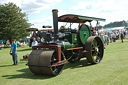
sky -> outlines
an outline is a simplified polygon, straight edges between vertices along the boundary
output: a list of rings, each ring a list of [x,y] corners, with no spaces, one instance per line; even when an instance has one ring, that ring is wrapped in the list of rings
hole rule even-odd
[[[0,4],[9,3],[7,2],[12,2],[14,3],[22,9],[22,13],[23,12],[27,13],[28,21],[28,22],[33,24],[34,25],[30,27],[42,28],[43,25],[49,25],[53,26],[53,20],[52,13],[52,9],[58,9],[58,16],[60,16],[66,14],[75,14],[84,16],[88,16],[92,17],[103,18],[107,20],[104,22],[100,22],[100,23],[102,26],[111,22],[120,21],[124,20],[127,21],[128,21],[128,5],[128,0],[0,0]]]

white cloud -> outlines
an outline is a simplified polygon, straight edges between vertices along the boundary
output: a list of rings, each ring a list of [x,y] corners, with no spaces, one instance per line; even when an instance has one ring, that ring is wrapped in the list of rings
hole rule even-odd
[[[34,27],[42,28],[43,25],[49,25],[53,26],[53,18],[52,13],[51,11],[51,15],[44,15],[39,19],[33,20],[29,22],[35,25],[31,26]],[[67,14],[67,11],[65,10],[58,9],[59,13],[58,11],[58,16],[60,16],[64,14]],[[61,24],[62,26],[62,23],[60,23],[59,26],[59,28]]]
[[[42,9],[47,9],[56,4],[62,1],[60,0],[0,0],[1,5],[2,4],[10,2],[13,2],[14,3],[22,9],[22,11],[28,14],[40,13],[40,11],[44,10]],[[28,21],[34,25],[32,26],[31,27],[43,28],[41,27],[44,25],[52,25],[53,23],[53,17],[49,15],[44,15],[39,19],[35,19],[30,21]],[[59,14],[64,13],[65,13],[67,12],[63,10],[59,10]]]
[[[59,16],[69,13],[65,10],[58,9],[58,16]]]
[[[128,20],[128,18],[126,18],[128,13],[127,8],[128,10],[128,4],[127,6],[128,1],[124,0],[117,0],[119,1],[115,0],[99,0],[95,1],[88,1],[80,2],[70,8],[70,10],[74,10],[76,11],[81,10],[85,13],[81,15],[96,17],[103,18],[107,19],[106,20],[106,23],[114,22],[115,21]]]
[[[84,1],[80,2],[76,5],[75,5],[68,9],[75,10],[83,10],[92,8],[93,5],[94,7],[95,2],[91,1],[87,2],[88,1]]]
[[[73,13],[86,16],[96,17],[101,18],[105,18],[106,20],[106,22],[103,22],[103,25],[111,22],[124,20],[128,20],[127,16],[128,12],[127,10],[128,8],[128,4],[127,6],[128,0],[86,0],[75,0],[80,2],[77,3],[73,6],[68,9],[63,8],[65,7],[59,8],[58,9],[59,13],[58,14],[59,16],[62,15],[69,13]],[[43,12],[47,14],[47,15],[42,14],[44,15],[42,16],[41,13],[40,12],[45,9],[52,10],[52,6],[56,7],[56,8],[60,6],[56,5],[58,6],[55,5],[59,3],[62,4],[60,5],[64,4],[59,2],[63,1],[61,0],[0,0],[1,5],[2,4],[5,3],[12,2],[16,4],[25,12],[30,15],[32,16],[30,17],[29,18],[30,22],[36,27],[41,27],[43,25],[53,25],[52,20],[53,19],[52,16],[51,11],[47,12],[49,13]],[[40,18],[35,19],[36,17],[37,16],[41,16],[43,17]],[[72,1],[69,1],[68,6],[70,3]],[[65,0],[62,2],[66,2],[66,0]],[[32,13],[37,13],[37,15],[35,14]],[[76,1],[74,0],[75,1],[71,3],[73,3]]]
[[[55,4],[55,1],[57,3],[62,1],[60,0],[35,0],[39,3],[43,3],[48,4]]]
[[[12,2],[18,6],[20,7],[21,5],[21,1],[23,0],[0,0],[1,5],[2,4],[10,2]]]
[[[50,8],[52,6],[62,1],[60,0],[0,0],[0,3],[3,3],[1,4],[5,3],[12,2],[16,4],[18,6],[24,11],[22,12],[26,12],[28,14],[34,13],[38,13],[44,9]]]
[[[32,27],[42,28],[43,25],[51,25],[52,23],[52,19],[53,21],[52,16],[44,15],[39,19],[30,21],[30,23],[34,24]]]

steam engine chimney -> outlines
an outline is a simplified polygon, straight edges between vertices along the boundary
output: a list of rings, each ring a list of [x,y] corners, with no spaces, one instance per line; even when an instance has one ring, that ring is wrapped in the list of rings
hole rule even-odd
[[[56,41],[58,38],[57,33],[58,35],[58,10],[57,9],[53,9],[52,11],[53,15],[53,21],[54,33],[54,37]]]

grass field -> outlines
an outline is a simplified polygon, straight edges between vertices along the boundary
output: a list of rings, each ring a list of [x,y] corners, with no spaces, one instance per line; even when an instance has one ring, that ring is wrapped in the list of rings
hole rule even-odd
[[[114,43],[110,43],[109,46],[106,47],[103,60],[102,59],[101,63],[95,65],[91,65],[87,62],[86,58],[81,59],[81,61],[77,63],[72,64],[70,63],[65,64],[63,71],[60,75],[54,77],[50,76],[42,75],[36,75],[30,72],[28,68],[28,66],[24,65],[28,62],[26,61],[20,61],[20,60],[24,54],[27,54],[31,52],[31,48],[27,47],[28,46],[24,47],[18,48],[18,55],[19,65],[17,66],[12,66],[12,59],[9,53],[10,48],[5,48],[4,50],[0,50],[0,85],[128,85],[128,39],[125,39],[123,44],[122,42],[121,44],[121,40],[116,40],[118,41]]]

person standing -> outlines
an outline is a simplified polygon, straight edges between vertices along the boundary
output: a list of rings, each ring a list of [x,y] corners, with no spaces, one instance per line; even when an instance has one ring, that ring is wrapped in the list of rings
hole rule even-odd
[[[105,33],[104,38],[104,43],[106,47],[108,44],[108,37],[107,33]]]
[[[125,39],[126,34],[125,30],[123,33]]]
[[[16,44],[14,39],[12,39],[11,50],[10,48],[10,53],[12,56],[13,61],[13,65],[18,65],[19,64],[18,61],[17,57],[18,59],[17,52],[17,44]]]
[[[116,42],[116,37],[115,33],[113,33],[112,38],[113,38],[113,42]]]
[[[108,33],[110,34],[108,35],[110,43],[112,43],[112,33]]]
[[[120,35],[122,43],[123,43],[123,40],[124,36],[122,31],[121,34],[122,35]]]

